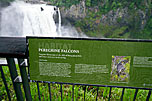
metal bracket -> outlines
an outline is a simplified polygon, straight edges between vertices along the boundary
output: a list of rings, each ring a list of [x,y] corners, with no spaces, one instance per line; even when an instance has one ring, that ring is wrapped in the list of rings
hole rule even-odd
[[[5,58],[0,58],[0,65],[3,66],[7,66],[7,62]]]
[[[25,67],[27,67],[27,60],[25,58],[24,60],[21,64],[20,62],[20,66]]]
[[[14,80],[14,82],[21,83],[22,83],[22,79],[21,76],[17,76]]]

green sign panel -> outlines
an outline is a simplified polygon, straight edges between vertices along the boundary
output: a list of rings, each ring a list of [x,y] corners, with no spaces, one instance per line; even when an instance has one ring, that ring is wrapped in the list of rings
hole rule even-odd
[[[152,88],[152,42],[148,42],[141,41],[137,42],[129,41],[123,41],[109,40],[111,41],[103,40],[91,40],[87,39],[83,40],[75,39],[66,39],[36,38],[28,38],[29,48],[29,52],[30,74],[30,79],[34,80],[45,81],[58,82],[71,83],[92,84],[101,85],[124,86],[133,87]]]

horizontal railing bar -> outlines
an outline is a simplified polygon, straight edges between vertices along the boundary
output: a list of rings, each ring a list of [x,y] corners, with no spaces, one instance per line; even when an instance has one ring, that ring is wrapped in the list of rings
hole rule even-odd
[[[0,53],[0,57],[3,58],[21,58],[22,59],[27,58],[26,54],[25,53],[23,54],[10,53]]]
[[[68,40],[90,40],[94,41],[92,40],[101,41],[121,41],[134,42],[152,42],[152,40],[150,39],[127,39],[113,38],[90,38],[92,37],[88,38],[79,38],[69,37],[71,38],[67,37],[39,37],[31,36],[27,36],[26,39],[28,40],[30,38],[35,39],[33,38],[38,39],[55,39]]]
[[[8,66],[8,64],[0,64],[0,66]]]
[[[122,88],[135,89],[139,89],[148,90],[152,90],[152,88],[146,88],[134,87],[120,86],[116,86],[106,85],[102,85],[90,84],[86,84],[72,83],[68,83],[58,82],[44,81],[28,80],[31,82],[35,82],[46,83],[58,84],[62,84],[75,85],[89,86],[105,87],[109,87],[118,88]]]
[[[26,38],[20,37],[0,37],[0,57],[3,57],[7,58],[5,57],[10,58],[26,58],[27,57],[26,54]]]

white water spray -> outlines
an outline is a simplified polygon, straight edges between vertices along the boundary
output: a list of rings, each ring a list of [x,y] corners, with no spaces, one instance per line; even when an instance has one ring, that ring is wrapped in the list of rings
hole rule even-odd
[[[61,37],[61,16],[59,8],[58,9],[59,20],[58,31],[58,32]]]
[[[57,37],[80,37],[79,33],[76,31],[74,27],[61,26],[61,15],[58,7],[59,24],[55,24],[55,22],[53,18],[53,15],[56,14],[55,7],[56,6],[52,6],[44,4],[29,4],[19,1],[18,2],[14,2],[9,6],[6,8],[2,10],[1,23],[0,37],[1,36],[6,36],[17,37],[34,36],[38,36]],[[56,26],[57,25],[59,26]]]

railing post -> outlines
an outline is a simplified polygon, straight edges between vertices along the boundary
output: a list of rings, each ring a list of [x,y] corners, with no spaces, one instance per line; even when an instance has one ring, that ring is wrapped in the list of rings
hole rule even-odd
[[[72,88],[72,101],[74,101],[74,89],[75,85],[73,83]]]
[[[23,86],[25,94],[26,100],[28,101],[32,101],[31,92],[30,93],[30,88],[28,80],[27,72],[26,71],[26,67],[22,66],[26,64],[25,63],[24,59],[18,59],[18,62],[19,66],[22,79]]]
[[[51,87],[49,82],[48,85],[49,91],[50,101],[51,101],[51,97],[52,99],[51,94]]]
[[[41,98],[39,86],[39,82],[37,81],[36,80],[37,86],[38,91],[39,101],[41,101]]]
[[[96,101],[98,101],[98,95],[99,87],[97,87],[97,90]]]
[[[23,98],[23,97],[21,89],[20,83],[18,83],[14,82],[14,79],[18,76],[15,63],[14,58],[7,58],[7,61],[10,73],[13,85],[16,95],[17,99],[17,101],[24,101]]]
[[[125,93],[125,88],[123,88],[121,97],[121,101],[123,101],[124,91]]]
[[[1,65],[0,67],[1,75],[3,82],[5,86],[8,97],[9,101],[11,101],[11,97],[10,94],[6,80],[4,74],[2,67]],[[1,98],[0,101],[2,100]]]
[[[146,100],[147,101],[149,101],[151,93],[151,90],[149,90]]]
[[[62,84],[60,84],[60,89],[61,97],[61,101],[63,101],[63,93],[62,88]]]
[[[138,87],[135,92],[133,101],[137,100],[136,99],[136,98],[138,91]]]
[[[112,86],[111,88],[110,86],[109,95],[108,101],[110,101],[111,95]]]

